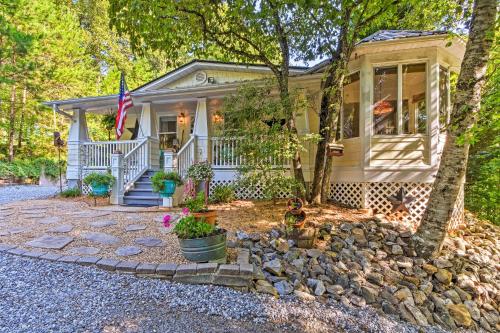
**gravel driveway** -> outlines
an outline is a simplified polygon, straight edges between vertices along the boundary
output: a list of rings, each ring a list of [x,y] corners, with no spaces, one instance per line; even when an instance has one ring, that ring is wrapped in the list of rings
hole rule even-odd
[[[38,199],[50,197],[55,195],[59,190],[59,188],[54,186],[48,186],[26,185],[14,185],[12,186],[0,186],[0,204],[16,201],[32,199]]]
[[[392,332],[418,332],[416,328],[378,316],[374,311],[349,309],[336,305],[324,305],[317,303],[304,303],[294,300],[278,300],[264,295],[244,294],[223,287],[182,285],[161,280],[138,278],[130,275],[111,273],[88,267],[50,262],[8,255],[0,253],[0,332],[107,332],[111,333],[120,332]]]

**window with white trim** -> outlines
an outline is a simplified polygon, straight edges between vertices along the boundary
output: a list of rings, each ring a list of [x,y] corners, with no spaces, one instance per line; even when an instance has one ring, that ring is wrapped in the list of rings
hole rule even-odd
[[[345,80],[343,91],[343,104],[341,117],[342,125],[342,138],[345,139],[359,137],[359,132],[360,88],[360,76],[359,71],[348,76]]]
[[[428,115],[427,108],[427,69],[426,63],[411,63],[380,67],[374,67],[373,74],[373,135],[420,134],[427,134]]]

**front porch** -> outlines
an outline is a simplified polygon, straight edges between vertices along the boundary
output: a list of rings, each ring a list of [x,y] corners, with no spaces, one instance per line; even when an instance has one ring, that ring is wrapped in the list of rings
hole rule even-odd
[[[189,167],[199,161],[210,161],[217,174],[217,178],[233,179],[237,169],[242,162],[236,155],[238,140],[215,137],[211,135],[215,114],[219,109],[222,102],[220,98],[197,98],[171,102],[159,101],[152,103],[144,102],[130,110],[125,127],[127,129],[121,140],[112,141],[91,141],[87,130],[86,113],[91,112],[101,114],[111,111],[105,108],[80,110],[74,108],[68,143],[68,164],[67,175],[69,187],[80,187],[85,194],[90,193],[90,188],[82,182],[83,178],[91,172],[111,172],[117,181],[113,189],[112,203],[123,204],[128,191],[136,191],[131,195],[139,200],[147,198],[151,204],[158,205],[159,199],[158,194],[148,191],[149,186],[135,186],[136,182],[148,182],[152,172],[157,170],[176,171],[184,178]]]

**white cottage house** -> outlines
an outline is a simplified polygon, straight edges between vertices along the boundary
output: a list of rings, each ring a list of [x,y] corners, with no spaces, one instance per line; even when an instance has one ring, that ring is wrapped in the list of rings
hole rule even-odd
[[[341,141],[344,145],[344,155],[335,158],[330,191],[330,199],[355,207],[372,208],[381,213],[390,213],[391,206],[387,197],[394,194],[403,186],[416,200],[412,203],[410,219],[417,221],[421,218],[437,171],[444,140],[444,131],[449,115],[450,101],[449,72],[458,72],[465,49],[465,42],[440,31],[413,31],[387,30],[378,32],[360,41],[356,46],[349,63],[350,81],[344,88],[345,103],[341,117]],[[116,110],[117,95],[78,98],[44,103],[72,121],[68,138],[68,155],[67,178],[70,186],[80,186],[83,176],[91,171],[112,169],[119,179],[113,198],[113,203],[158,205],[157,195],[151,192],[146,175],[149,170],[175,167],[182,176],[194,161],[209,160],[216,174],[211,186],[234,181],[239,160],[216,153],[222,150],[231,151],[237,143],[233,141],[223,140],[212,135],[212,125],[219,120],[215,113],[221,107],[224,96],[235,92],[243,82],[256,81],[272,76],[271,71],[263,65],[194,60],[130,92],[135,106],[128,111],[125,133],[119,141],[92,142],[88,135],[86,117],[89,113],[104,114]],[[321,83],[328,60],[313,67],[291,67],[291,87],[300,87],[316,100],[310,108],[301,113],[297,123],[299,134],[318,133],[319,120],[318,115],[321,96]],[[311,181],[314,167],[315,148],[312,144],[302,156],[306,181]],[[259,193],[240,188],[236,193],[241,197],[259,198]],[[455,219],[458,224],[463,218],[463,200],[457,203]],[[176,154],[169,151],[175,145],[180,148]],[[122,151],[122,155],[113,156],[114,151]]]

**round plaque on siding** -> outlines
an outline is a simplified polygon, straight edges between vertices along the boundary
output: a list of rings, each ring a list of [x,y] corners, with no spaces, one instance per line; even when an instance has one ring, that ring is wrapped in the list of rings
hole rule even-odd
[[[206,72],[202,71],[199,71],[195,73],[195,80],[196,84],[202,84],[207,80],[207,76]]]

